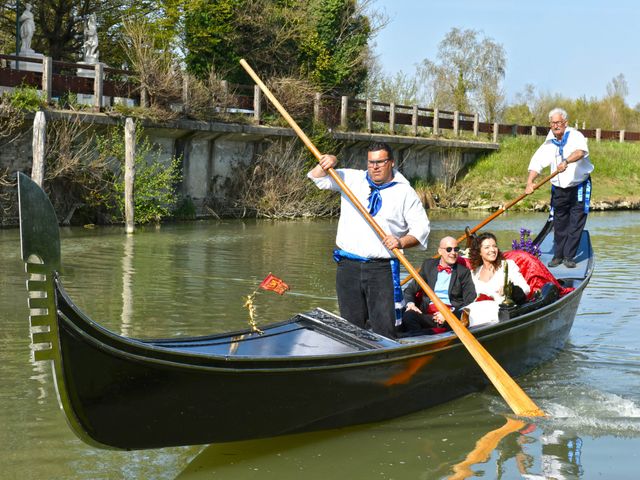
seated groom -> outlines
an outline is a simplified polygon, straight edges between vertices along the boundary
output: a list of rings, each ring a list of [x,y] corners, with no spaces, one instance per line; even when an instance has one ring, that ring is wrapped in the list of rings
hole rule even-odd
[[[455,316],[461,317],[463,307],[473,302],[476,298],[476,292],[469,269],[458,262],[459,247],[456,238],[448,236],[441,240],[438,248],[439,258],[431,258],[424,261],[421,268],[421,275],[427,284],[444,304],[450,306]],[[420,288],[413,279],[404,291],[404,298],[406,305],[400,330],[407,335],[412,335],[434,333],[431,329],[436,328],[450,329],[443,316],[435,307],[428,297]]]

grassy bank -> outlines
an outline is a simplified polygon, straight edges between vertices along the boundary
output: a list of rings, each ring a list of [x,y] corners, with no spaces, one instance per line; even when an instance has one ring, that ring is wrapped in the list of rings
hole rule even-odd
[[[526,182],[529,160],[542,141],[542,138],[515,137],[503,139],[499,150],[480,159],[459,176],[455,186],[445,192],[437,192],[441,199],[441,205],[468,208],[497,208],[523,193]],[[595,167],[592,177],[593,183],[592,205],[595,209],[618,208],[640,208],[640,147],[640,143],[598,142],[591,140],[589,144],[591,160]],[[522,210],[546,208],[550,195],[550,186],[545,185],[512,208]],[[549,174],[549,169],[543,171],[540,178]]]

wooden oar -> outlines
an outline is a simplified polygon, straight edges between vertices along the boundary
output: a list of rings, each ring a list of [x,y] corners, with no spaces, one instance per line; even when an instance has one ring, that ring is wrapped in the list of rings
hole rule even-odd
[[[457,238],[457,242],[461,242],[467,238],[470,235],[474,233],[489,223],[530,194],[524,193],[518,197],[499,209],[470,230],[465,230],[464,234]],[[533,191],[531,193],[560,173],[558,170],[544,178],[533,187]],[[410,281],[412,277],[408,276],[401,281],[401,285],[404,285]],[[436,253],[433,258],[440,256]]]
[[[458,238],[457,241],[460,242],[466,238],[468,234],[472,234],[481,228],[489,223],[494,219],[516,204],[530,194],[528,193],[523,193],[518,197],[499,209],[470,230]],[[533,188],[533,190],[531,193],[550,180],[554,177],[560,172],[557,169],[555,172],[549,175],[536,184]]]
[[[461,323],[434,293],[399,249],[391,250],[439,310],[460,340],[516,415],[529,416],[544,416],[544,414],[498,363]],[[292,118],[244,59],[239,62],[293,129],[306,146],[319,161],[323,157],[321,153]],[[326,171],[359,211],[381,239],[385,238],[386,234],[351,191],[333,168]]]

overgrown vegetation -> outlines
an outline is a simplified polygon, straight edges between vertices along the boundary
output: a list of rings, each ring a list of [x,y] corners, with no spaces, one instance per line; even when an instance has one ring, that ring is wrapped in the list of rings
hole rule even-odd
[[[242,194],[237,205],[264,218],[279,218],[312,217],[335,215],[339,208],[339,197],[328,192],[319,190],[306,176],[307,171],[314,165],[309,160],[308,154],[297,141],[278,141],[272,143],[243,174],[239,179]]]
[[[135,222],[139,224],[158,222],[170,215],[178,203],[176,188],[181,179],[180,159],[172,158],[167,162],[162,162],[160,149],[153,146],[138,124],[136,131],[135,171],[134,194],[135,211],[134,216]],[[96,145],[99,159],[113,164],[109,172],[110,188],[101,197],[100,207],[106,208],[115,222],[124,222],[124,168],[125,150],[124,135],[121,128],[113,128],[105,135],[96,137]]]
[[[160,38],[149,35],[150,25],[146,19],[139,19],[135,21],[124,21],[123,26],[125,37],[121,43],[130,65],[136,73],[137,80],[143,93],[148,95],[148,106],[154,109],[164,110],[171,117],[171,104],[181,101],[182,83],[182,75],[179,68],[175,65],[176,60],[170,51],[169,44]]]
[[[46,103],[43,99],[38,89],[34,87],[26,85],[21,85],[8,92],[3,95],[2,104],[6,106],[7,112],[2,113],[9,114],[8,110],[11,109],[13,113],[21,113],[24,118],[24,112],[35,112],[45,107]]]
[[[124,169],[125,149],[123,127],[113,127],[94,135],[95,126],[83,123],[77,118],[50,120],[47,125],[47,137],[45,186],[63,224],[76,223],[119,223],[124,221]],[[178,159],[173,158],[166,162],[162,162],[160,151],[149,142],[139,125],[136,130],[135,183],[135,221],[140,224],[159,221],[171,215],[179,199],[175,189],[180,180],[180,167]]]

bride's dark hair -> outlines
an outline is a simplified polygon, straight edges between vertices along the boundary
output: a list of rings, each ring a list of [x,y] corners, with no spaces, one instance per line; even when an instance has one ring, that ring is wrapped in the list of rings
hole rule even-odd
[[[491,239],[495,241],[497,246],[497,239],[495,235],[489,232],[485,232],[477,236],[475,236],[469,252],[469,259],[471,266],[472,270],[474,270],[482,265],[483,261],[480,254],[480,248],[483,241],[487,239]],[[504,257],[501,250],[498,248],[498,254],[495,261],[492,263],[495,268],[499,268]]]

